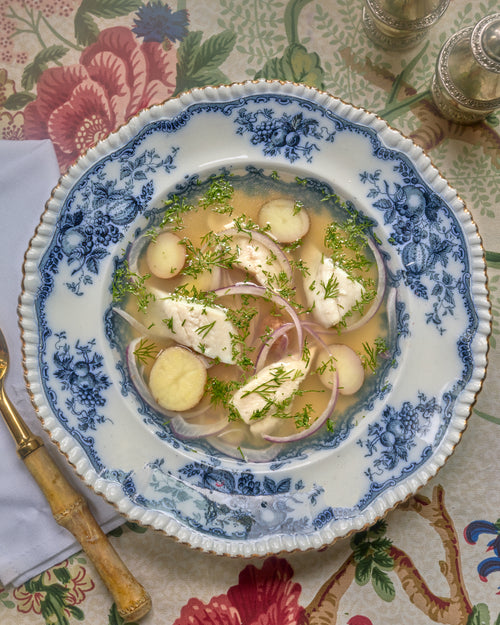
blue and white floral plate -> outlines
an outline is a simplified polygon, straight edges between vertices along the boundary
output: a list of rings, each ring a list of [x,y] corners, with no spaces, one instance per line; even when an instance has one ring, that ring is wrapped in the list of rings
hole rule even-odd
[[[351,106],[327,94],[296,84],[263,81],[195,90],[141,113],[82,157],[61,180],[52,195],[26,257],[24,285],[20,309],[28,385],[43,425],[85,482],[117,507],[127,518],[162,531],[191,546],[216,553],[247,556],[322,547],[375,521],[426,483],[446,461],[460,439],[485,373],[490,320],[482,246],[477,230],[464,205],[419,147],[374,115]],[[159,427],[149,407],[134,393],[128,379],[111,306],[111,274],[124,248],[171,191],[182,191],[190,181],[221,171],[280,171],[326,185],[372,220],[385,261],[394,310],[395,337],[392,360],[333,433],[326,430],[288,447],[267,463],[253,463],[230,458],[206,444],[178,440],[167,427]]]

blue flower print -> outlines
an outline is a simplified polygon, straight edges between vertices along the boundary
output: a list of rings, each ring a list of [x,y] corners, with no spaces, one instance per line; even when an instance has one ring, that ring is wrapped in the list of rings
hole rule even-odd
[[[386,470],[392,470],[402,461],[408,461],[410,451],[416,444],[415,440],[417,435],[421,436],[427,432],[433,414],[441,412],[441,408],[437,403],[435,398],[428,399],[423,393],[418,393],[419,402],[415,405],[407,401],[403,403],[399,411],[388,405],[383,411],[381,421],[368,426],[368,438],[364,441],[358,439],[358,444],[367,450],[366,456],[372,456],[380,452],[373,465],[379,474]],[[372,482],[374,479],[374,473],[370,468],[367,474]]]
[[[318,121],[312,118],[307,118],[301,113],[292,116],[285,113],[279,118],[274,116],[274,110],[265,108],[252,113],[243,108],[239,112],[234,122],[239,126],[237,134],[251,133],[250,140],[253,145],[263,144],[263,153],[268,156],[275,156],[283,153],[291,163],[304,156],[307,162],[312,162],[312,152],[319,149],[318,145],[309,138],[324,139],[329,142],[333,142],[335,133],[330,133],[325,127],[318,127]]]
[[[132,29],[136,36],[143,37],[145,42],[155,42],[162,43],[166,39],[173,43],[177,40],[182,41],[188,33],[188,13],[186,9],[183,9],[173,12],[169,6],[158,2],[150,2],[141,6],[137,12],[137,19],[134,20],[135,25]]]
[[[284,478],[277,482],[267,476],[261,481],[257,479],[251,471],[245,471],[236,477],[228,471],[224,470],[200,463],[195,462],[184,466],[180,472],[184,479],[192,479],[197,486],[211,490],[233,494],[241,494],[248,496],[285,494],[291,490],[291,482],[290,478]],[[296,484],[295,489],[299,489],[304,486]]]
[[[101,423],[106,419],[97,413],[97,409],[105,405],[106,401],[101,393],[111,385],[108,377],[101,371],[103,364],[102,356],[94,352],[95,338],[83,346],[78,340],[73,351],[66,341],[66,332],[56,334],[58,339],[53,357],[53,361],[56,366],[55,377],[61,381],[62,390],[69,392],[70,396],[66,401],[66,405],[73,415],[77,417],[80,430],[85,431],[89,429],[96,430],[96,423]]]
[[[452,223],[445,227],[438,220],[438,212],[443,209],[443,204],[439,197],[413,178],[401,167],[394,168],[402,173],[405,184],[394,184],[392,190],[387,181],[381,180],[381,171],[377,169],[374,173],[362,172],[360,178],[362,183],[370,185],[367,197],[374,200],[372,206],[382,213],[384,224],[392,226],[388,242],[397,249],[404,268],[396,273],[395,279],[403,281],[418,298],[430,301],[432,312],[426,313],[426,321],[435,325],[440,334],[445,331],[443,320],[445,316],[454,316],[456,304],[453,292],[460,288],[459,281],[453,281],[451,274],[445,270],[450,261],[463,261],[463,247]]]
[[[481,581],[486,582],[489,575],[494,572],[500,572],[500,518],[494,523],[484,520],[473,521],[465,528],[464,533],[465,540],[471,545],[475,545],[480,535],[485,534],[493,535],[495,537],[487,543],[487,551],[492,551],[496,556],[487,558],[481,561],[477,568]],[[500,590],[500,586],[497,588]]]

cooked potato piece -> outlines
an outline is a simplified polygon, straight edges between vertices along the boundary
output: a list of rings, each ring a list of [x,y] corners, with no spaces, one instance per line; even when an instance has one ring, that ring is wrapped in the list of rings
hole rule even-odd
[[[203,396],[207,377],[206,367],[201,359],[190,351],[180,346],[173,346],[162,351],[156,359],[150,372],[149,385],[151,392],[158,404],[168,410],[179,411],[189,410],[198,404]]]
[[[167,279],[177,275],[182,269],[184,265],[186,256],[185,247],[177,235],[171,232],[162,232],[149,245],[146,254],[146,258],[149,269],[153,275],[159,278]]]
[[[332,388],[334,377],[334,368],[337,372],[339,389],[339,393],[345,395],[350,395],[356,393],[362,386],[364,379],[364,369],[360,358],[352,348],[344,344],[334,344],[329,347],[332,357],[323,351],[322,356],[322,360],[317,364],[321,367],[322,363],[327,363],[319,377],[322,383],[328,388]],[[333,362],[330,361],[333,357]]]
[[[292,200],[282,198],[270,201],[263,205],[260,210],[258,218],[260,226],[264,228],[268,226],[271,234],[281,243],[291,243],[300,239],[306,235],[310,226],[310,220],[306,210]]]

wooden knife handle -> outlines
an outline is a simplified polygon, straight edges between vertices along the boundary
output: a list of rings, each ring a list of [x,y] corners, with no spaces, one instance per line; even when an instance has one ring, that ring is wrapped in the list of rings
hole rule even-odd
[[[120,616],[127,622],[138,620],[148,613],[151,607],[151,599],[141,584],[135,579],[111,544],[91,513],[83,496],[76,492],[63,475],[48,453],[43,444],[22,458],[43,492],[49,503],[56,522],[70,531],[75,537],[91,560],[114,599]]]

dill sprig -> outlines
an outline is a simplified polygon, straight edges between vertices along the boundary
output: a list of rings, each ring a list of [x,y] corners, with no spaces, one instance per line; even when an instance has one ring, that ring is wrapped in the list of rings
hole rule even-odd
[[[258,395],[258,396],[268,403],[274,404],[273,397],[277,390],[282,386],[285,381],[294,380],[293,373],[291,370],[286,370],[283,365],[279,365],[271,369],[272,377],[263,381],[263,382],[251,389],[246,391],[242,395],[242,399],[252,394]],[[296,370],[302,375],[303,375],[300,370]]]
[[[209,333],[213,328],[215,325],[216,321],[215,320],[210,323],[201,326],[196,329],[196,333],[200,335],[202,338],[206,338]]]
[[[377,337],[375,340],[373,345],[371,345],[367,342],[361,343],[364,350],[364,353],[360,355],[364,368],[366,369],[370,368],[373,373],[376,370],[378,362],[378,356],[388,351],[388,347],[385,341],[382,337]]]
[[[139,362],[146,364],[150,361],[155,359],[159,352],[159,349],[156,344],[152,342],[145,338],[141,338],[136,348],[133,352]]]
[[[293,213],[293,215],[300,213],[300,212],[304,206],[303,202],[299,200],[298,200],[294,202]]]
[[[339,282],[337,277],[333,273],[326,283],[323,281],[319,281],[324,290],[324,299],[330,298],[334,299],[338,297],[340,292],[339,287]]]

